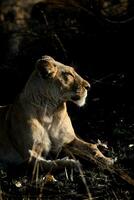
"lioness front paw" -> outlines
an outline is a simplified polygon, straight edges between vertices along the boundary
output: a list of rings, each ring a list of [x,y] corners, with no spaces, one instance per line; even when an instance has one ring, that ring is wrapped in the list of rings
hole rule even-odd
[[[114,159],[108,157],[102,156],[97,156],[96,154],[95,158],[96,157],[98,161],[99,161],[103,164],[106,164],[108,166],[112,166],[114,163],[115,162]]]

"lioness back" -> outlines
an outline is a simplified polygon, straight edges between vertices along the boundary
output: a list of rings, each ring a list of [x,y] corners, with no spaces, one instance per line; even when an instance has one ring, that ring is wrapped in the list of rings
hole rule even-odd
[[[8,105],[6,106],[0,106],[0,163],[8,164],[15,163],[13,164],[18,164],[22,162],[22,160],[20,156],[14,147],[10,139],[10,137],[8,133],[8,132],[10,128],[8,120],[8,114],[10,111],[10,107],[12,106]]]

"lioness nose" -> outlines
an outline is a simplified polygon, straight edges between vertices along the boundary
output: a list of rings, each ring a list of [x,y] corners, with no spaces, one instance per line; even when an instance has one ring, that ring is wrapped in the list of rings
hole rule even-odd
[[[87,81],[84,81],[84,85],[85,89],[89,90],[91,86],[90,85]]]

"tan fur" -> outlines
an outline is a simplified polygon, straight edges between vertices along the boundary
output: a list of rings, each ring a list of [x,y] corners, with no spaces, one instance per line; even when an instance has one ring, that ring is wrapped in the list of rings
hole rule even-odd
[[[67,112],[66,101],[71,101],[79,106],[83,106],[85,103],[87,94],[87,90],[91,85],[79,75],[76,72],[72,67],[68,66],[56,61],[52,58],[48,56],[44,56],[37,61],[35,69],[33,73],[32,73],[23,90],[14,103],[14,104],[8,106],[0,107],[0,161],[2,162],[19,164],[26,160],[30,159],[31,151],[35,155],[41,156],[45,158],[51,152],[57,153],[64,147],[73,148],[77,148],[81,151],[88,153],[95,159],[100,158],[108,164],[112,161],[108,158],[104,157],[95,144],[90,144],[78,139],[75,133],[69,116]]]

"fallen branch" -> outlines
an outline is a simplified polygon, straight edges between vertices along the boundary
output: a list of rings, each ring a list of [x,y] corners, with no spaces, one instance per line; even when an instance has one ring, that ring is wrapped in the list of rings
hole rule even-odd
[[[120,167],[116,164],[114,164],[114,161],[110,158],[106,157],[101,153],[96,144],[87,143],[81,140],[76,140],[69,144],[68,144],[64,147],[64,151],[69,155],[73,156],[74,157],[73,155],[75,155],[85,160],[89,161],[94,164],[98,166],[99,168],[108,170],[110,173],[114,173],[115,174],[128,183],[134,186],[134,179],[129,176],[124,170],[120,169]]]

